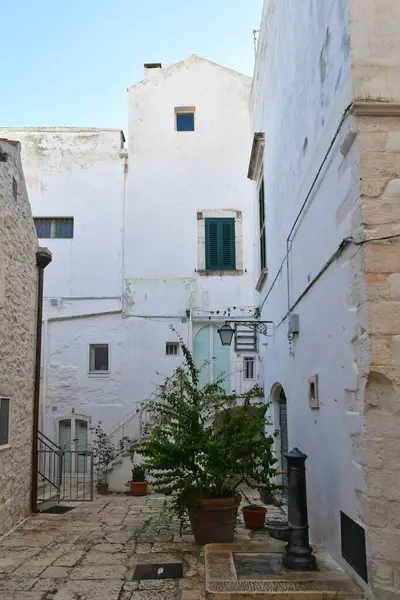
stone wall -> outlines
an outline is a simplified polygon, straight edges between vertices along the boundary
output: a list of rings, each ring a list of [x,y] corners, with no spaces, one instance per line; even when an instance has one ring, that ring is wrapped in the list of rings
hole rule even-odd
[[[364,399],[364,460],[365,478],[364,489],[359,495],[359,513],[366,526],[370,584],[376,597],[382,600],[400,598],[400,242],[400,106],[361,103],[355,106],[355,112],[358,116],[364,240],[377,240],[364,243],[367,303],[359,309],[360,317],[369,333],[370,370],[366,379]]]
[[[0,396],[10,398],[10,428],[9,445],[0,447],[0,536],[30,513],[32,415],[34,374],[37,274],[36,253],[38,245],[25,185],[24,177],[20,160],[20,143],[0,140]]]

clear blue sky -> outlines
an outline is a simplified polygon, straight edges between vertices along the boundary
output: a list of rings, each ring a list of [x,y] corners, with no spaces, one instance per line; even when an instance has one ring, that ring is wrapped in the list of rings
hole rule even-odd
[[[143,62],[162,62],[164,67],[195,54],[252,76],[254,57],[252,30],[259,28],[263,0],[15,0],[11,2],[0,0],[0,11],[2,56],[0,62],[0,126],[64,126],[127,127],[127,87],[143,79]]]

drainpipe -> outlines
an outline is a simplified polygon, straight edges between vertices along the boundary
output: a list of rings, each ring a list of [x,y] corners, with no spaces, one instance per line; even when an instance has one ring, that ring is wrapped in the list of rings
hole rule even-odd
[[[44,270],[52,260],[52,253],[46,248],[40,248],[36,254],[36,262],[38,269],[37,304],[36,339],[35,371],[34,380],[33,417],[32,457],[31,495],[31,510],[33,513],[37,512],[38,464],[38,437],[39,415],[40,389],[41,353],[42,331],[43,295],[43,284]]]

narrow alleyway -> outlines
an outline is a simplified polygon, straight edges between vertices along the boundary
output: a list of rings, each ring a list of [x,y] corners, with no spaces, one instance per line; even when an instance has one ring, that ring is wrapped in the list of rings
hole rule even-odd
[[[152,495],[142,498],[121,495],[96,498],[94,502],[82,503],[63,515],[41,514],[28,518],[22,525],[0,541],[0,600],[201,600],[204,596],[204,550],[194,544],[190,531],[179,535],[179,524],[166,509],[166,501],[162,496]],[[183,562],[183,579],[160,581],[156,580],[132,581],[136,564]],[[237,540],[247,540],[250,533],[239,525],[237,532]],[[270,517],[276,516],[280,509],[271,508],[269,512]]]

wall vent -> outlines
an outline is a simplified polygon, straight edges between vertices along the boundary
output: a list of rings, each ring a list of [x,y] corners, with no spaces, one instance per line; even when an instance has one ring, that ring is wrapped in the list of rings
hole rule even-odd
[[[341,540],[342,556],[363,580],[368,583],[368,578],[366,552],[365,531],[363,527],[358,524],[344,513],[341,510]]]

